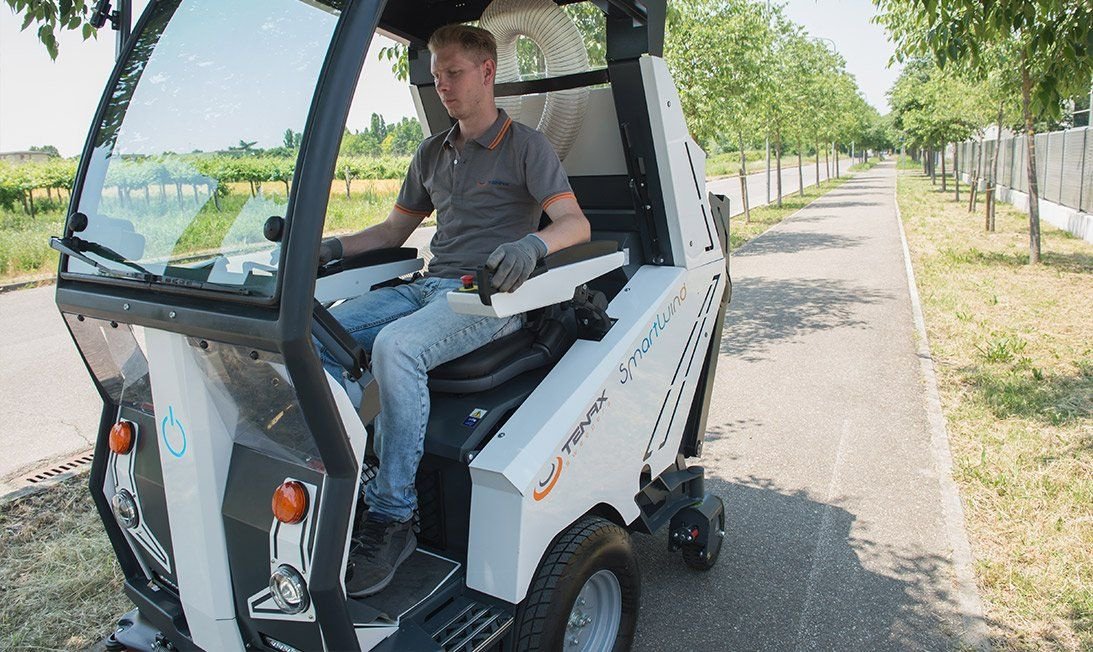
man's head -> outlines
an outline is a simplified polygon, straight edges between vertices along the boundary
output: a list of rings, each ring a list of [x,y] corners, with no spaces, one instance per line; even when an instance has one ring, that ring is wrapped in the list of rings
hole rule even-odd
[[[496,41],[490,32],[477,27],[455,24],[439,28],[431,35],[428,46],[432,55],[431,67],[437,91],[449,114],[459,120],[466,119],[485,111],[492,111],[495,107],[493,89],[497,65],[497,52]]]

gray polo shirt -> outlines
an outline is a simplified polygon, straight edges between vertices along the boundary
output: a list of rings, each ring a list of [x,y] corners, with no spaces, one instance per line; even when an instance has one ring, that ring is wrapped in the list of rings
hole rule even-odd
[[[474,272],[499,245],[517,240],[537,230],[542,212],[554,202],[574,195],[556,152],[542,132],[513,121],[502,109],[497,120],[482,136],[464,143],[462,151],[457,151],[454,144],[458,135],[458,122],[451,130],[426,138],[415,153],[397,199],[396,209],[409,215],[425,217],[437,210],[437,230],[430,244],[432,255],[427,276],[453,278]]]

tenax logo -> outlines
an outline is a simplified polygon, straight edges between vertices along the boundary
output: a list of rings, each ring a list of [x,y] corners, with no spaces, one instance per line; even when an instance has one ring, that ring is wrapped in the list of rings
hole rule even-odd
[[[590,431],[594,421],[608,401],[605,388],[587,410],[584,418],[576,425],[556,456],[543,470],[533,492],[534,501],[540,501],[547,497],[557,484],[562,474],[563,469],[572,461],[583,437]]]

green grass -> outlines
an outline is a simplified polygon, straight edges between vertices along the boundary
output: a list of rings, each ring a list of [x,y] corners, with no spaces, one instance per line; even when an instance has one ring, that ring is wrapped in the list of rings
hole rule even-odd
[[[954,476],[960,487],[981,592],[985,600],[995,648],[1019,650],[1093,650],[1093,346],[1089,339],[1093,300],[1093,253],[1089,244],[1042,222],[1042,265],[1028,266],[1028,216],[1001,202],[996,209],[997,232],[984,233],[981,212],[968,214],[965,193],[959,205],[915,165],[914,171],[900,174],[898,198],[912,253],[954,458]]]
[[[922,171],[922,163],[912,160],[910,156],[899,156],[897,159],[897,170],[909,170]]]
[[[86,486],[85,474],[35,495],[0,505],[0,650],[83,650],[109,633],[117,618],[132,607],[122,592],[122,576]]]

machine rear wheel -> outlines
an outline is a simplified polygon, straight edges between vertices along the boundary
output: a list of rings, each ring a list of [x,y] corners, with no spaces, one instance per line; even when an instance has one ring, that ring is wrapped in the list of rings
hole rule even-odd
[[[517,612],[515,648],[519,650],[579,650],[585,652],[623,651],[631,648],[636,624],[640,593],[640,574],[627,531],[603,518],[590,516],[581,519],[561,534],[547,551],[533,579],[527,595]]]
[[[725,516],[722,510],[717,521],[717,529],[711,537],[704,557],[702,547],[688,544],[682,545],[682,555],[684,562],[689,568],[699,571],[708,571],[717,563],[722,546],[725,528]]]

